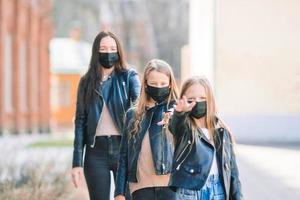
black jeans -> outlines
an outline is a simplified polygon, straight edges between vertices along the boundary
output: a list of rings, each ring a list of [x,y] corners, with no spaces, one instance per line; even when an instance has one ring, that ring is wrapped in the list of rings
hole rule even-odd
[[[137,190],[136,191],[132,193],[132,200],[175,200],[175,192],[170,189],[169,187],[148,187],[150,188],[145,188]]]
[[[116,175],[118,163],[119,155],[119,151],[121,136],[97,136],[95,142],[94,148],[86,146],[86,150],[84,164],[84,172],[89,192],[90,200],[110,200],[110,193],[111,177],[110,172],[111,170],[116,181]]]

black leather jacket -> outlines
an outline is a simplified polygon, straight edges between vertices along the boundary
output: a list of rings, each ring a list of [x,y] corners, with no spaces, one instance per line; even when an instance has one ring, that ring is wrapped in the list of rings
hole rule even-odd
[[[171,173],[174,147],[172,140],[172,135],[168,138],[169,131],[167,131],[167,126],[157,125],[157,123],[161,121],[163,117],[163,112],[174,106],[172,102],[169,106],[166,102],[157,105],[147,110],[145,115],[141,123],[141,128],[136,137],[131,136],[130,131],[131,130],[135,113],[134,109],[131,109],[127,112],[125,124],[129,126],[126,129],[124,126],[124,131],[121,143],[119,165],[117,173],[117,178],[115,192],[115,196],[120,195],[124,195],[126,187],[127,182],[137,182],[137,176],[136,178],[138,160],[141,149],[143,139],[147,131],[149,131],[150,142],[154,165],[155,171],[157,175],[167,174]]]
[[[83,166],[83,150],[85,145],[89,145],[93,148],[95,141],[95,134],[98,122],[101,116],[103,105],[103,101],[104,101],[101,90],[99,90],[100,86],[94,89],[95,94],[93,99],[89,107],[88,111],[84,110],[82,106],[81,98],[78,97],[83,94],[83,90],[82,85],[84,80],[82,78],[79,84],[77,96],[76,112],[75,121],[75,137],[74,141],[73,162],[72,166],[74,167]],[[111,115],[114,122],[119,129],[122,130],[123,126],[124,119],[126,111],[129,109],[131,102],[135,101],[138,98],[140,90],[140,83],[137,72],[132,69],[121,72],[117,72],[113,73],[112,77],[111,90],[109,101],[107,104],[108,109]]]
[[[179,188],[183,188],[195,190],[200,190],[204,185],[209,174],[213,159],[214,151],[216,151],[217,160],[220,177],[226,193],[226,200],[240,200],[244,198],[241,191],[241,184],[239,178],[239,173],[234,152],[231,138],[228,131],[224,128],[217,128],[215,133],[217,138],[215,143],[216,149],[211,144],[201,131],[199,131],[199,136],[195,138],[195,143],[192,143],[192,131],[186,123],[189,113],[184,113],[174,112],[169,124],[169,129],[176,139],[173,166],[170,182],[170,186],[174,189]]]

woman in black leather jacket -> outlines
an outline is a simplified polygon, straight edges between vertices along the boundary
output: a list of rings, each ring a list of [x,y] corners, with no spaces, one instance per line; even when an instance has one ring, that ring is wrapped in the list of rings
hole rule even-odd
[[[161,60],[155,59],[149,62],[146,66],[142,83],[141,95],[136,107],[128,111],[126,115],[126,120],[121,145],[120,156],[115,193],[115,200],[124,200],[125,189],[128,182],[133,200],[171,200],[175,198],[175,194],[168,186],[172,166],[173,152],[173,139],[166,126],[163,125],[163,116],[172,108],[177,96],[177,88],[171,67],[165,62]]]
[[[232,137],[227,128],[217,119],[215,102],[211,86],[206,78],[202,77],[194,77],[189,79],[183,84],[179,100],[169,123],[169,128],[175,139],[175,147],[173,167],[173,171],[171,176],[170,185],[176,192],[176,199],[181,200],[238,200],[243,199],[241,189],[241,184],[239,180],[239,173],[233,149],[233,142]]]
[[[140,83],[136,71],[129,68],[124,59],[124,54],[119,39],[112,33],[108,31],[102,31],[96,37],[93,44],[91,60],[88,71],[81,79],[78,87],[76,111],[75,122],[75,133],[73,159],[72,180],[76,188],[77,187],[84,172],[91,200],[109,200],[110,194],[110,170],[116,176],[117,167],[119,156],[119,149],[125,113],[133,102],[138,98],[140,89]],[[85,148],[85,155],[83,162],[84,150]]]

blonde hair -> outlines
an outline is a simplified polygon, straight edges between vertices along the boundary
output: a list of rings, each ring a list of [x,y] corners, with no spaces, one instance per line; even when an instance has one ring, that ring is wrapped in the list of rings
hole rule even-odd
[[[141,89],[140,96],[136,105],[135,110],[135,115],[133,123],[133,128],[131,131],[131,135],[135,135],[139,132],[140,128],[140,124],[143,118],[147,108],[147,105],[150,101],[150,97],[145,91],[145,89],[147,85],[147,80],[149,75],[152,71],[156,71],[164,74],[168,76],[169,77],[169,81],[170,93],[167,100],[168,104],[173,100],[177,100],[178,96],[178,89],[177,87],[175,78],[171,67],[168,63],[162,60],[158,59],[152,59],[146,64],[141,84]]]
[[[207,107],[207,113],[205,117],[205,124],[209,132],[210,132],[214,139],[215,139],[215,135],[214,131],[216,126],[216,106],[212,88],[207,78],[203,76],[195,76],[188,79],[183,83],[180,95],[180,99],[184,96],[186,92],[192,85],[199,84],[204,87],[206,95]],[[195,139],[196,130],[196,124],[195,120],[191,117],[190,116],[189,125],[192,130],[193,134],[192,138],[194,143]]]

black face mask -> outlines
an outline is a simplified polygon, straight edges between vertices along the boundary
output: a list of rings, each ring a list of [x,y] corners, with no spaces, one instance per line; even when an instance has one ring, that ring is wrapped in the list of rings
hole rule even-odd
[[[99,61],[101,65],[105,68],[110,68],[114,66],[119,60],[119,57],[117,52],[115,53],[101,53],[100,51],[99,56]]]
[[[145,87],[145,92],[154,100],[159,103],[162,102],[169,96],[170,92],[170,87],[168,86],[162,88],[154,87],[147,85],[146,89]]]
[[[207,105],[206,101],[202,101],[200,102],[196,102],[195,106],[192,109],[190,113],[191,116],[197,119],[199,119],[205,116],[207,112]]]

